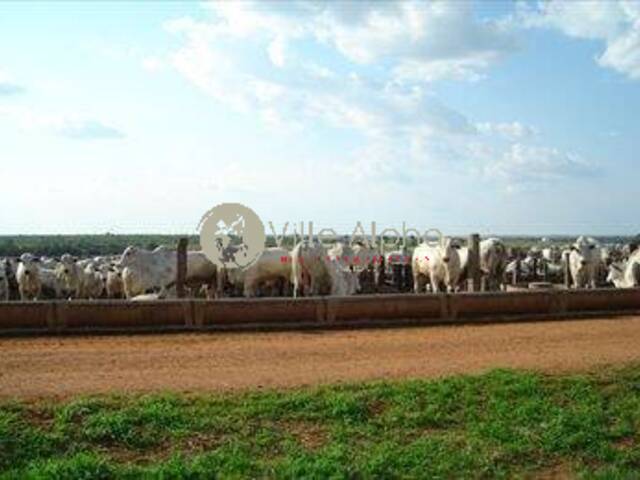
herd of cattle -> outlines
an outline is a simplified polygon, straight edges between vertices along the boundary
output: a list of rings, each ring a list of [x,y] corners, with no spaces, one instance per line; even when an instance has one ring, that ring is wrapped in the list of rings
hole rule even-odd
[[[279,296],[350,295],[367,290],[367,285],[400,284],[393,278],[404,274],[414,292],[458,291],[465,288],[469,274],[469,249],[454,239],[446,237],[437,242],[423,243],[411,250],[405,249],[381,254],[362,243],[337,242],[329,248],[314,240],[300,242],[291,250],[279,247],[267,248],[250,267],[218,269],[201,251],[187,251],[185,285],[190,295],[217,298],[227,296]],[[177,250],[165,247],[148,250],[130,246],[120,255],[79,259],[69,254],[54,259],[25,253],[18,258],[0,259],[0,301],[14,300],[123,298],[137,300],[175,297],[178,272]],[[602,245],[592,238],[582,236],[564,249],[546,242],[525,252],[508,249],[500,238],[483,239],[479,245],[479,267],[484,287],[489,290],[502,290],[515,271],[523,278],[535,278],[544,269],[545,278],[561,278],[567,264],[573,288],[592,288],[606,284],[621,288],[640,287],[640,250],[635,244],[621,245]]]

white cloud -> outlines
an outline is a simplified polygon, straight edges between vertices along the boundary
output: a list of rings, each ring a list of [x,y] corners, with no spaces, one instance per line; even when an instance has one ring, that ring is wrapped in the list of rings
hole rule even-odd
[[[517,121],[512,122],[504,122],[500,123],[482,122],[476,124],[478,131],[484,134],[496,134],[511,140],[517,140],[530,137],[537,134],[537,129]]]
[[[284,36],[278,35],[271,42],[268,47],[268,54],[273,64],[279,67],[283,67],[285,63],[286,57],[286,45]]]
[[[541,2],[536,6],[521,4],[516,19],[529,28],[548,28],[558,30],[570,37],[603,41],[605,45],[604,51],[595,59],[600,66],[613,69],[633,79],[640,79],[640,3],[626,0],[609,0],[597,1]]]
[[[169,31],[185,37],[185,44],[168,56],[170,64],[197,87],[220,102],[236,110],[245,112],[256,111],[262,118],[287,118],[293,123],[320,120],[330,126],[355,130],[366,135],[388,129],[417,124],[429,124],[432,131],[454,131],[471,129],[463,117],[448,109],[418,87],[407,87],[396,84],[390,79],[373,80],[354,71],[349,74],[339,74],[312,61],[288,65],[282,75],[257,67],[253,62],[244,62],[242,56],[242,42],[221,45],[227,38],[215,41],[219,25],[180,19],[167,24]],[[233,31],[246,35],[255,21],[239,22],[236,18]],[[270,58],[274,63],[284,67],[284,62]]]
[[[408,60],[423,64],[424,69],[432,62],[443,64],[449,62],[457,69],[461,63],[480,65],[475,59],[481,58],[498,57],[513,51],[515,42],[509,33],[500,29],[496,23],[475,20],[470,2],[380,2],[376,3],[354,2],[331,3],[321,12],[314,27],[314,32],[317,37],[330,43],[351,60],[362,63],[368,63],[378,60],[399,58],[401,62]]]
[[[205,5],[212,17],[201,20],[182,18],[165,23],[166,30],[177,36],[182,43],[159,61],[167,64],[216,101],[232,109],[259,117],[267,127],[290,132],[299,132],[317,125],[352,132],[361,145],[337,158],[336,169],[366,183],[374,178],[400,182],[422,182],[435,170],[482,174],[489,172],[506,182],[540,180],[544,175],[520,175],[524,164],[533,165],[542,161],[534,156],[541,153],[555,166],[543,168],[548,179],[582,173],[581,163],[553,149],[532,150],[524,142],[537,134],[535,129],[520,122],[476,123],[442,103],[430,89],[430,82],[443,79],[480,80],[488,68],[515,49],[516,42],[503,23],[477,20],[469,4],[458,2],[394,2],[286,3],[217,2]],[[508,142],[494,147],[497,138]]]
[[[379,61],[390,61],[396,64],[399,78],[409,77],[429,81],[446,78],[476,80],[481,72],[517,48],[516,38],[497,22],[476,20],[471,4],[464,2],[424,2],[418,1],[390,2],[374,2],[352,1],[317,3],[304,1],[284,4],[278,1],[248,2],[216,2],[205,5],[213,14],[214,20],[209,26],[210,33],[217,37],[243,38],[258,36],[268,39],[268,52],[275,65],[283,66],[285,49],[291,40],[305,38],[330,46],[350,61],[360,64],[369,64]]]
[[[144,69],[151,72],[155,72],[163,70],[166,66],[164,61],[160,57],[150,56],[152,57],[147,57],[142,60],[142,65]]]
[[[12,95],[24,92],[24,87],[15,82],[6,72],[0,70],[0,96],[7,95]]]
[[[29,108],[17,107],[4,107],[0,106],[0,118],[5,117],[17,123],[19,127],[28,130],[39,130],[74,139],[88,140],[93,139],[115,139],[125,137],[121,131],[114,127],[97,120],[85,116],[74,114],[53,114],[37,112]]]
[[[493,179],[507,181],[509,186],[533,182],[545,182],[570,177],[579,177],[590,176],[598,172],[595,167],[576,154],[564,152],[554,148],[533,146],[515,143],[497,160],[487,164],[484,171],[486,176]]]
[[[60,125],[54,129],[60,135],[75,139],[87,140],[94,139],[116,139],[123,138],[124,134],[120,130],[96,120],[83,118],[65,118]]]

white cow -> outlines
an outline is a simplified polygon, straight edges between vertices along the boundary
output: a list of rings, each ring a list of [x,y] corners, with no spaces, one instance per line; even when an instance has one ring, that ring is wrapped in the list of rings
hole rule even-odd
[[[39,272],[41,287],[41,293],[43,298],[49,298],[58,299],[63,297],[64,287],[64,282],[60,275],[58,270],[40,267]]]
[[[573,288],[595,288],[596,284],[597,274],[601,258],[599,248],[597,244],[593,239],[580,236],[572,246],[569,258],[569,263],[572,279],[572,284]]]
[[[58,274],[63,283],[64,289],[69,296],[75,298],[82,298],[82,281],[81,270],[77,263],[77,259],[69,254],[63,254],[60,259],[57,269]]]
[[[281,284],[283,292],[288,292],[291,278],[291,254],[284,248],[275,247],[265,249],[254,263],[248,268],[244,274],[244,297],[253,297],[257,296],[260,285],[266,283],[270,283]]]
[[[58,264],[57,260],[53,258],[47,257],[41,257],[40,260],[40,267],[43,269],[55,270]]]
[[[104,278],[91,259],[78,260],[69,254],[65,254],[61,256],[56,272],[62,282],[62,286],[65,294],[76,299],[93,299],[101,297],[104,289]]]
[[[614,262],[610,264],[607,278],[607,282],[613,283],[616,288],[632,288],[640,286],[640,250],[635,250],[627,260],[622,262]]]
[[[340,296],[350,296],[356,294],[360,289],[360,279],[357,272],[346,271],[339,268],[333,264],[333,268],[329,267],[329,272],[331,276],[332,282],[331,295]]]
[[[480,250],[479,255],[481,275],[485,278],[485,284],[487,289],[492,290],[496,290],[501,287],[507,267],[507,253],[506,248],[501,239],[494,237],[482,240],[479,244]],[[469,251],[468,247],[459,246],[457,249],[460,265],[460,273],[458,277],[459,286],[463,286],[465,281],[468,277],[468,267]]]
[[[415,248],[412,257],[412,265],[414,281],[414,292],[419,293],[423,290],[426,277],[430,281],[432,290],[436,292],[440,291],[441,284],[444,284],[447,291],[457,291],[461,272],[460,257],[458,251],[460,248],[450,237],[444,237],[438,245],[433,245],[422,243]]]
[[[7,260],[3,259],[0,263],[0,301],[8,301],[10,296],[8,275],[10,266]]]
[[[327,254],[328,258],[332,261],[337,262],[340,266],[344,268],[348,268],[353,267],[354,255],[354,251],[352,247],[349,243],[343,242],[336,242],[332,247],[328,249]]]
[[[91,262],[82,270],[83,286],[83,291],[85,298],[94,299],[102,297],[105,289],[105,278],[102,273],[98,270],[93,262]]]
[[[359,287],[357,273],[344,268],[338,261],[332,261],[321,244],[314,241],[302,241],[295,246],[291,254],[291,276],[293,287],[293,294],[294,298],[300,294],[304,296],[315,295],[333,295],[343,296],[355,294]]]
[[[370,275],[371,268],[374,267],[380,257],[375,250],[361,243],[356,243],[350,244],[338,242],[327,252],[329,260],[333,261],[338,266],[340,270],[356,272],[358,277],[358,284],[370,286],[371,282],[375,282],[377,272],[373,271],[373,276]],[[347,282],[352,281],[347,278]]]
[[[30,300],[36,300],[40,297],[42,284],[41,286],[40,276],[39,259],[29,253],[25,253],[21,255],[17,269],[16,276],[19,288],[20,296],[23,301]]]
[[[292,261],[292,267],[291,282],[293,285],[293,297],[295,298],[299,295],[304,296],[326,294],[330,285],[330,278],[327,270],[327,266],[328,254],[320,243],[306,240],[299,243],[294,247],[291,253]]]
[[[108,298],[122,298],[124,295],[124,286],[122,278],[122,271],[116,267],[111,267],[105,272],[102,274],[105,275],[105,284],[106,294]]]
[[[486,286],[488,290],[498,290],[502,285],[507,264],[507,251],[505,246],[501,239],[497,238],[488,238],[480,242],[480,266],[482,274],[486,279]]]
[[[128,267],[117,267],[121,269],[121,276],[123,284],[123,292],[126,299],[131,299],[135,297],[140,295],[144,295],[144,285],[141,285],[141,279],[137,278],[133,270]]]
[[[363,270],[368,269],[369,265],[374,264],[378,257],[376,251],[361,243],[350,244],[342,242],[337,242],[326,252],[329,259],[338,263],[343,268],[347,268],[359,270]]]
[[[162,292],[175,286],[177,274],[177,251],[163,247],[159,247],[152,251],[142,249],[137,247],[129,246],[125,250],[116,266],[122,269],[122,277],[126,297],[130,298],[155,290]],[[197,251],[189,251],[187,255],[187,268],[185,282],[190,285],[199,284],[214,285],[217,271],[215,265],[207,259],[204,253]]]
[[[244,295],[244,276],[246,272],[244,269],[238,267],[228,268],[225,267],[218,269],[216,279],[216,291],[214,292],[215,296],[221,298],[228,294],[232,296],[237,296]]]
[[[148,293],[150,291],[158,291],[163,292],[174,285],[177,273],[177,261],[175,252],[163,247],[159,247],[152,251],[130,246],[125,249],[116,267],[121,268],[125,294],[127,298],[131,298]]]

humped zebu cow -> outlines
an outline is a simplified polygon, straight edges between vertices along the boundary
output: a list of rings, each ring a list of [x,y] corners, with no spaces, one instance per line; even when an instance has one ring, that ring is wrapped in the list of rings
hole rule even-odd
[[[607,278],[607,282],[611,283],[617,288],[632,288],[640,286],[640,250],[636,249],[627,260],[614,262],[610,264]]]
[[[175,286],[177,274],[177,251],[163,247],[159,247],[151,251],[136,247],[128,246],[115,266],[122,269],[122,277],[125,295],[130,298],[153,291],[165,292]],[[217,271],[215,265],[200,251],[188,251],[187,256],[187,268],[185,282],[189,285],[208,285],[212,291]]]
[[[595,288],[596,286],[598,268],[601,260],[601,256],[598,244],[593,239],[580,236],[571,247],[571,251],[569,255],[569,264],[572,280],[572,284],[573,288]]]
[[[39,259],[30,253],[23,253],[19,259],[19,262],[16,273],[16,278],[18,283],[21,300],[38,300],[40,296],[42,287],[40,277]]]
[[[304,296],[315,295],[333,295],[344,296],[353,294],[359,289],[357,273],[342,267],[338,261],[333,261],[329,258],[325,249],[319,242],[306,240],[297,244],[291,253],[291,276],[293,287],[293,294],[294,298],[300,295]]]
[[[290,253],[284,248],[275,247],[265,249],[256,260],[253,264],[248,267],[244,273],[244,286],[243,288],[245,297],[256,297],[260,292],[260,288],[269,285],[275,286],[278,291],[279,295],[284,296],[289,290],[292,266]]]
[[[453,239],[446,237],[435,245],[426,243],[422,243],[415,248],[412,257],[412,264],[414,280],[414,291],[419,294],[424,288],[426,279],[430,280],[432,291],[439,292],[443,287],[450,292],[457,291],[459,287],[459,277],[461,273],[460,257],[458,251],[460,247]]]

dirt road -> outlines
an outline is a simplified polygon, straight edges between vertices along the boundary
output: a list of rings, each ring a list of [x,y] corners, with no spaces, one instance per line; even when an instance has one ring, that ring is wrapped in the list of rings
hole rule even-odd
[[[496,367],[528,368],[549,371],[579,370],[600,365],[640,361],[640,317],[513,324],[322,332],[174,334],[159,335],[27,338],[0,339],[0,397],[67,397],[73,395],[105,392],[196,391],[284,387],[383,378],[433,377],[462,372],[477,372]]]

